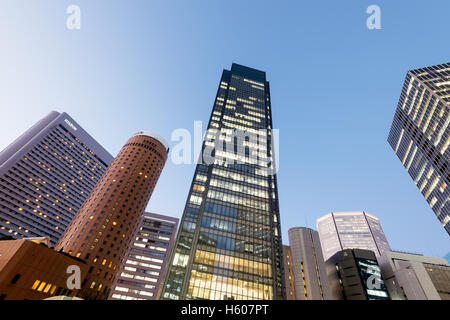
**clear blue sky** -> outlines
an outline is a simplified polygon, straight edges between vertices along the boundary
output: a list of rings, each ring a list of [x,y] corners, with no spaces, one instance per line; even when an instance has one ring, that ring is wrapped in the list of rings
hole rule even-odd
[[[271,87],[274,126],[280,129],[280,154],[279,193],[284,243],[288,242],[287,231],[290,227],[307,225],[315,228],[315,219],[331,211],[365,210],[379,217],[392,248],[443,257],[450,249],[450,239],[386,141],[405,75],[407,70],[450,61],[449,20],[450,1],[389,1],[276,1],[144,0],[124,1],[50,0],[44,1],[2,0],[0,6],[0,149],[4,147],[51,110],[66,111],[114,155],[134,132],[143,129],[157,132],[169,140],[173,130],[181,127],[192,131],[195,120],[208,121],[222,70],[235,62],[266,71]],[[168,161],[147,209],[159,213],[181,217],[195,165],[175,165]],[[366,7],[375,3],[381,7],[382,29],[369,31],[366,26]],[[66,29],[66,9],[71,3],[81,7],[81,30]]]

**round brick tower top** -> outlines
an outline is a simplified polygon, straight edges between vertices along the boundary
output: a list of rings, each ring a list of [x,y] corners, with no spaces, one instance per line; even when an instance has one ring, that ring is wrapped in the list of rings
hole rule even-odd
[[[88,273],[85,279],[82,279],[80,296],[85,299],[107,299],[112,285],[128,250],[133,240],[141,218],[167,159],[168,151],[168,146],[165,140],[159,136],[148,131],[140,131],[132,136],[126,143],[113,161],[57,244],[55,250],[61,250],[86,261],[89,267]]]
[[[150,131],[139,131],[132,136],[145,136],[153,138],[158,141],[164,146],[167,151],[169,148],[168,144],[164,138],[157,134]]]

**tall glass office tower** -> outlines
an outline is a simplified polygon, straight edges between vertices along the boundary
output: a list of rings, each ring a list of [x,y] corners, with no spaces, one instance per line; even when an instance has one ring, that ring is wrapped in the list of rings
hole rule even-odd
[[[272,127],[270,92],[265,72],[234,64],[230,70],[223,71],[202,149],[188,196],[177,240],[161,297],[163,299],[209,299],[213,300],[240,299],[284,299],[285,295],[281,237],[275,159],[273,148],[274,134]]]
[[[389,143],[441,223],[450,235],[450,190],[448,186],[450,179],[449,157],[450,153],[450,131],[449,127],[450,119],[450,62],[439,65],[413,70],[407,73],[388,139]]]

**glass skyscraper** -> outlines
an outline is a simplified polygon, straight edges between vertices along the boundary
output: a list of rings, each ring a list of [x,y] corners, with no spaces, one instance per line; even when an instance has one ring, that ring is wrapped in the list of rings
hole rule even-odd
[[[409,71],[406,76],[388,139],[389,143],[439,220],[450,235],[450,189],[448,185],[450,181],[449,156],[450,132],[449,128],[450,118],[450,62],[438,65]]]
[[[317,227],[324,260],[326,261],[337,252],[346,249],[364,249],[373,251],[378,258],[383,252],[391,250],[381,226],[378,218],[368,213],[361,211],[355,212],[336,212],[330,213],[322,217],[317,220]]]
[[[264,72],[233,63],[231,70],[223,71],[202,149],[202,153],[198,162],[185,207],[177,240],[161,296],[162,299],[204,299],[219,300],[252,299],[284,299],[285,295],[281,236],[276,173],[275,156],[273,149],[274,133],[272,128],[271,104],[269,86]]]

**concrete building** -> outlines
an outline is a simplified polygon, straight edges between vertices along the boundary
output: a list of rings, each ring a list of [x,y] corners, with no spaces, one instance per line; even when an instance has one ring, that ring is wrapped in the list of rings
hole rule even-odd
[[[111,292],[109,299],[114,300],[155,300],[159,299],[161,284],[164,280],[172,250],[174,245],[179,220],[180,219],[148,212],[145,212],[135,237],[135,241],[130,248],[123,263],[116,281]]]
[[[285,279],[286,293],[286,300],[296,300],[295,295],[295,290],[294,279],[292,261],[291,250],[290,246],[284,245],[283,244],[284,275]]]
[[[81,294],[83,299],[107,299],[113,284],[130,246],[135,240],[135,235],[145,209],[165,164],[168,153],[168,144],[160,137],[150,132],[142,131],[132,136],[123,147],[95,188],[56,246],[56,250],[61,250],[86,261],[89,267],[88,273],[82,284]]]
[[[114,158],[74,120],[67,114],[53,111],[34,125],[0,153],[0,235],[9,235],[16,239],[49,236],[52,247],[56,244]]]
[[[450,266],[444,258],[428,257],[416,254],[389,251],[384,253],[379,260],[381,269],[386,283],[387,288],[393,300],[450,300]]]
[[[371,250],[355,249],[345,249],[334,254],[331,258],[326,261],[327,267],[327,274],[330,282],[330,286],[333,299],[340,300],[390,300],[389,294],[383,279],[375,254]]]
[[[296,300],[328,300],[332,299],[326,268],[322,253],[318,232],[309,228],[301,227],[292,228],[288,230],[293,278]]]
[[[81,260],[59,252],[47,247],[50,243],[49,238],[31,238],[33,239],[13,240],[0,240],[0,300],[40,300],[55,296],[61,295],[73,298],[79,294],[79,290],[69,287],[66,283],[77,284],[68,278],[75,273],[67,268],[74,265],[80,269],[80,279],[86,275],[88,268],[85,262]]]
[[[443,64],[412,70],[407,72],[388,138],[388,142],[440,222],[446,231],[450,234],[450,165],[449,161],[450,155],[450,74],[450,63]]]
[[[319,234],[324,260],[326,261],[337,252],[346,249],[352,249],[356,248],[370,250],[374,252],[378,258],[382,252],[391,250],[378,218],[364,211],[357,211],[355,212],[332,212],[322,217],[317,220],[317,229]]]

